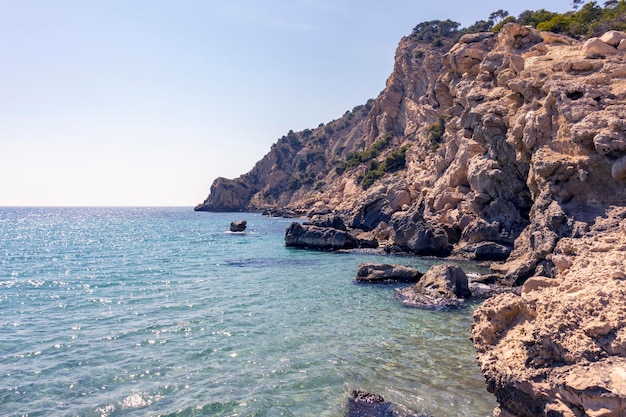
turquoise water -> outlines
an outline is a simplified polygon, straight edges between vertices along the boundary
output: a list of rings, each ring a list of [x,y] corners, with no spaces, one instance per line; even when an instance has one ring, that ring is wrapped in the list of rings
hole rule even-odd
[[[292,220],[268,218],[255,214],[198,213],[186,208],[0,208],[0,416],[343,416],[349,392],[358,388],[375,392],[414,412],[438,416],[490,416],[496,400],[486,392],[468,333],[473,308],[454,312],[427,312],[404,308],[392,299],[393,286],[365,286],[352,283],[358,264],[366,261],[403,263],[425,270],[431,261],[409,257],[390,257],[361,253],[326,253],[285,248],[283,233]],[[249,229],[243,234],[227,233],[230,220],[247,219]]]

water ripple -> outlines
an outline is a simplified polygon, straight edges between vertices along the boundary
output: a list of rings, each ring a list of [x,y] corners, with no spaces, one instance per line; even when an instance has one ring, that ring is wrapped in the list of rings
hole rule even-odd
[[[390,259],[367,253],[331,253],[290,250],[284,247],[282,234],[291,221],[246,214],[250,232],[239,236],[226,233],[234,215],[199,213],[186,209],[0,209],[0,333],[0,410],[8,415],[157,416],[342,416],[348,394],[358,388],[378,392],[406,409],[435,415],[488,416],[495,405],[478,371],[468,333],[472,310],[445,313],[421,312],[400,307],[392,298],[393,287],[352,285],[358,262],[386,262]],[[433,261],[400,256],[392,261],[424,269]]]

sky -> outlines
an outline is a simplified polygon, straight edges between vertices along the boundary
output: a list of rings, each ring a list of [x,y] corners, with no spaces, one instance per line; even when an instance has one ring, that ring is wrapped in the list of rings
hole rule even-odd
[[[501,8],[516,16],[524,10],[571,11],[571,0],[482,1],[338,0],[0,0],[0,206],[193,206],[207,198],[212,181],[219,176],[234,178],[249,171],[281,136],[334,120],[381,92],[393,67],[393,58],[398,42],[422,21],[451,19],[467,26]]]

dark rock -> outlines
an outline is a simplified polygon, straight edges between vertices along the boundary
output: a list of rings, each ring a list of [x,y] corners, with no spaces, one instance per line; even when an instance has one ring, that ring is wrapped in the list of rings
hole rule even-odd
[[[381,198],[369,202],[363,205],[356,214],[351,224],[352,227],[368,231],[370,231],[377,227],[382,222],[388,222],[391,218],[393,211],[387,199],[385,198]]]
[[[432,417],[427,415],[413,412],[400,404],[393,404],[385,400],[382,396],[361,390],[357,390],[352,392],[348,402],[348,410],[344,417]]]
[[[427,255],[444,256],[449,254],[450,250],[449,246],[448,235],[442,227],[428,224],[418,213],[406,213],[408,214],[396,217],[390,223],[395,232],[394,244],[400,247],[402,250],[411,252],[417,255],[429,256]]]
[[[363,263],[358,265],[356,278],[354,279],[358,282],[367,283],[407,282],[416,282],[424,275],[416,269],[400,265],[386,264]]]
[[[362,238],[358,236],[356,238],[358,243],[358,247],[361,248],[368,248],[373,249],[378,248],[379,244],[378,240],[375,238]]]
[[[463,270],[457,265],[444,264],[431,267],[427,273],[422,277],[418,283],[413,286],[395,291],[395,297],[406,306],[423,309],[441,309],[460,308],[466,305],[466,299],[471,297],[467,277]]]
[[[293,222],[286,230],[285,239],[286,246],[293,247],[328,250],[350,249],[358,247],[358,241],[351,235],[345,231],[327,227],[325,228],[312,225],[303,225],[297,222]]]
[[[270,217],[294,218],[303,217],[303,213],[297,211],[281,208],[283,209],[265,209],[262,211],[262,215]]]
[[[386,402],[382,396],[375,394],[368,393],[364,391],[357,390],[352,392],[351,396],[348,401],[348,410],[345,417],[394,417],[391,403]]]
[[[486,241],[484,242],[476,243],[468,245],[463,248],[463,251],[469,254],[474,259],[478,261],[491,260],[495,261],[502,260],[506,260],[512,251],[512,247],[493,242]]]
[[[316,215],[312,217],[310,221],[307,221],[302,224],[306,226],[311,225],[323,228],[333,228],[339,230],[346,231],[347,229],[344,222],[339,216],[330,214],[323,215]]]
[[[233,232],[244,232],[247,226],[247,222],[244,220],[237,220],[239,221],[235,221],[231,222],[230,227],[230,231]]]

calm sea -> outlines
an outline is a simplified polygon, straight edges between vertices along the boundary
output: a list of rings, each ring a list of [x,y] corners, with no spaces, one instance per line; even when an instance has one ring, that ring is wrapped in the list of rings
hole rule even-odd
[[[391,257],[362,253],[326,253],[285,248],[283,233],[292,220],[268,218],[255,214],[198,213],[186,208],[0,208],[0,416],[343,416],[350,391],[360,388],[383,395],[398,407],[435,416],[490,416],[496,400],[486,392],[469,336],[472,308],[453,312],[427,312],[404,308],[392,299],[393,286],[365,286],[352,283],[359,262],[398,262],[425,270],[431,261],[409,257]],[[240,219],[249,222],[244,234],[228,233],[229,222]]]

